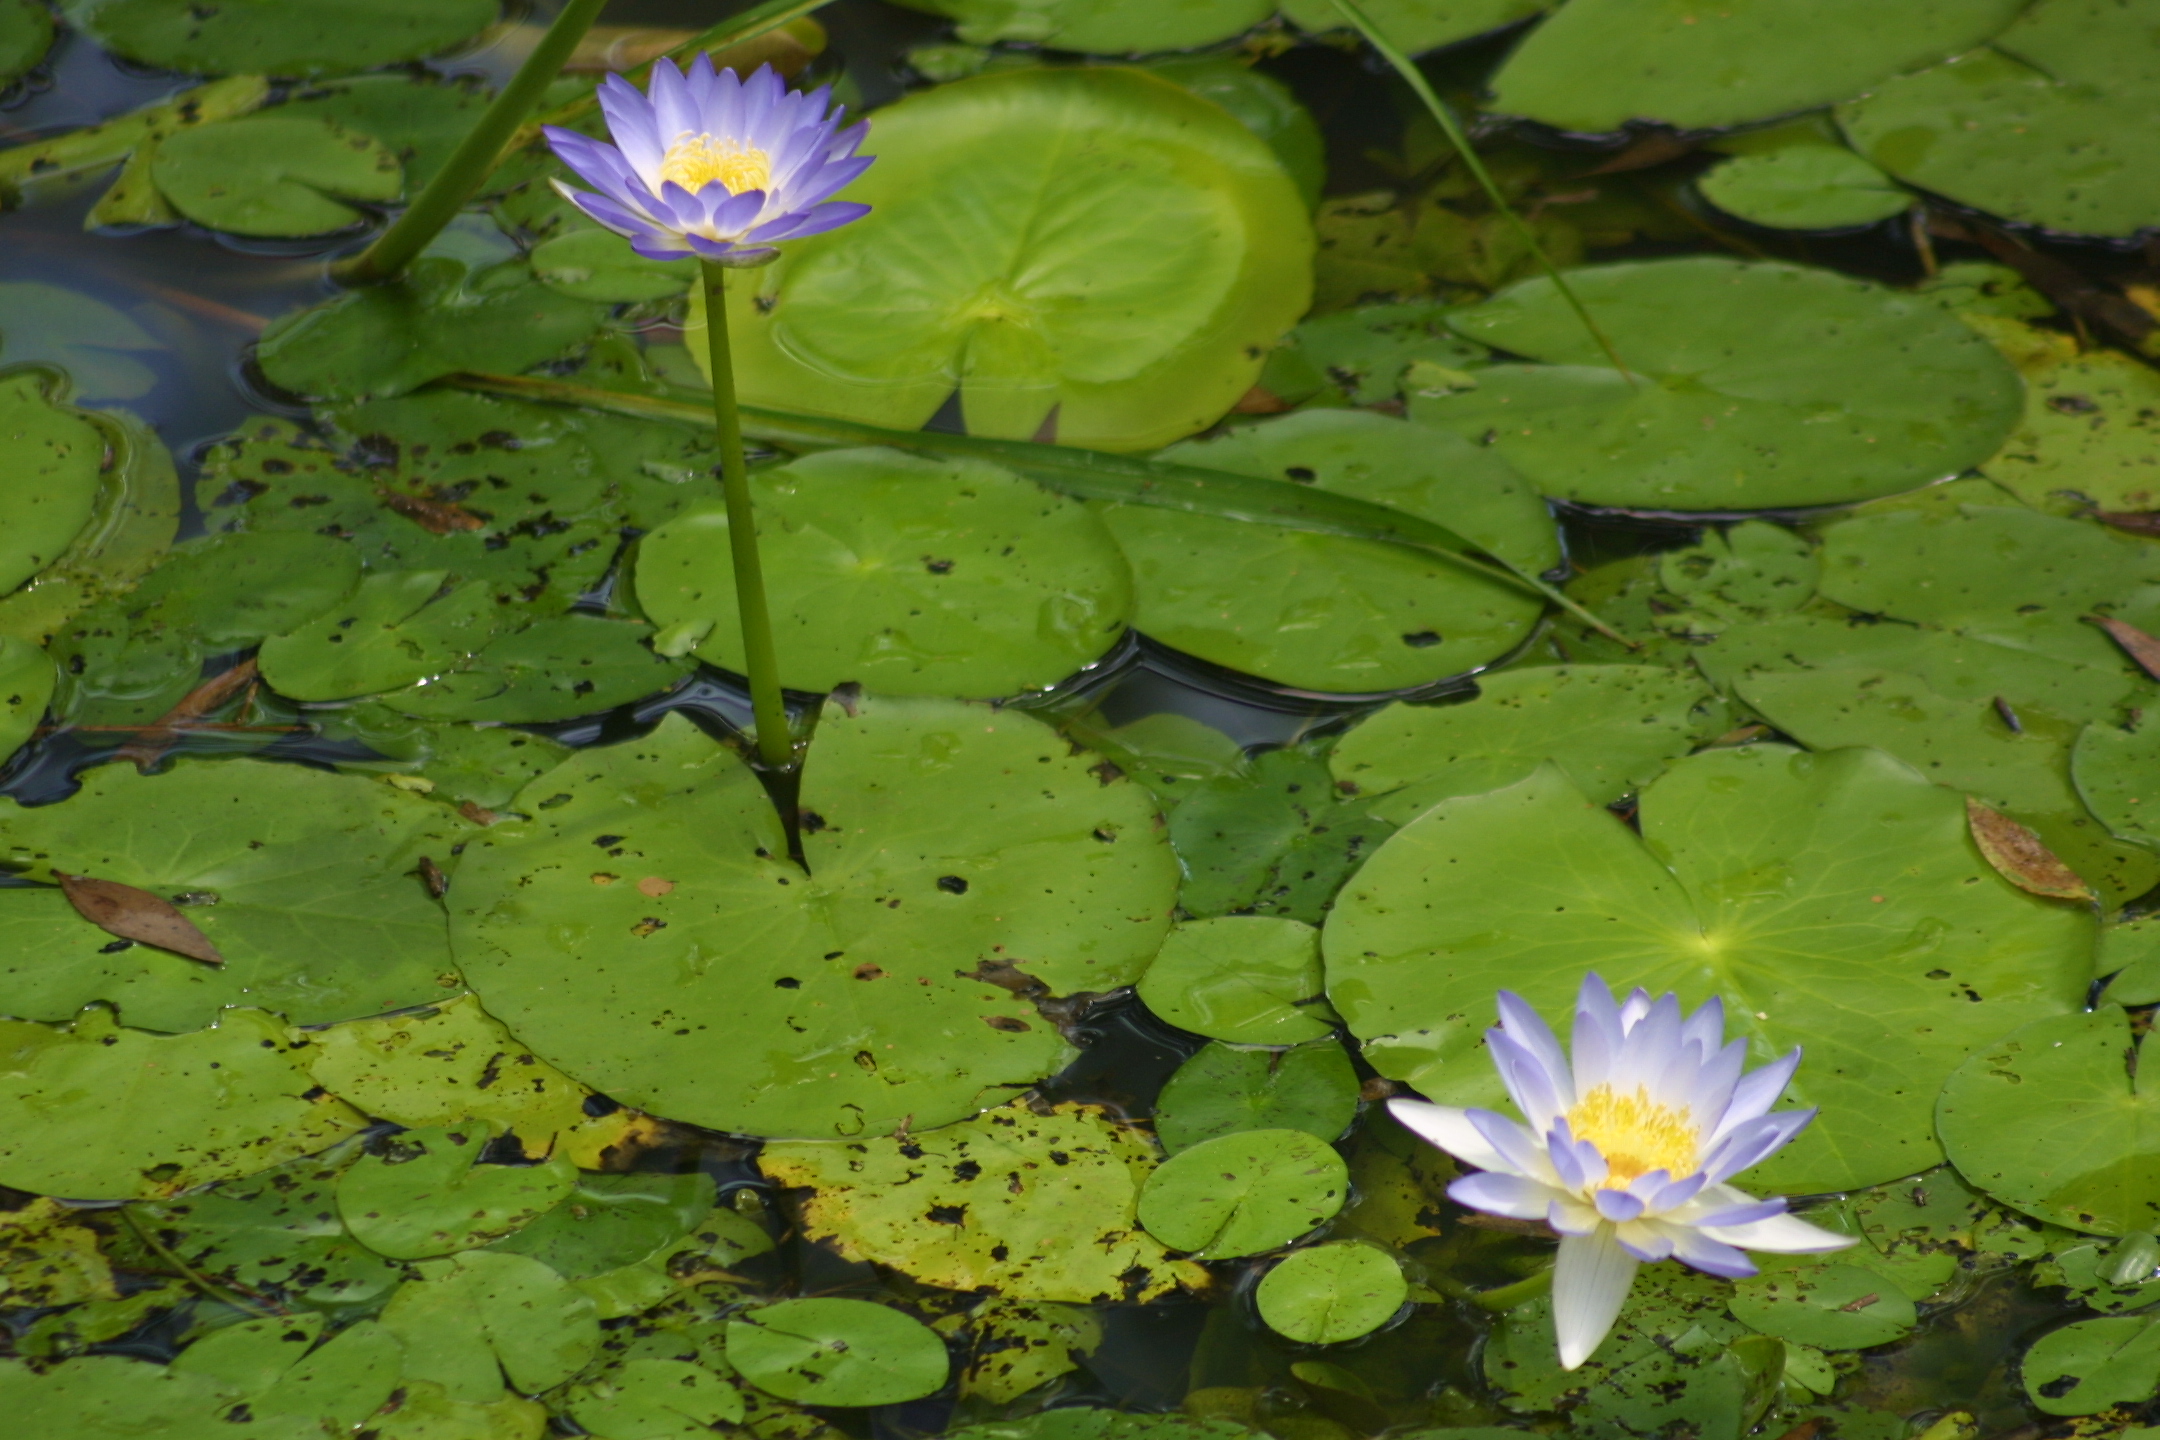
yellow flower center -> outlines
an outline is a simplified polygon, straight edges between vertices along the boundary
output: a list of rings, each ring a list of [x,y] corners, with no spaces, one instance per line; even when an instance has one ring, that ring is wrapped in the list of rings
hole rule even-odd
[[[659,175],[663,181],[672,181],[694,194],[710,183],[718,182],[732,194],[768,188],[771,178],[770,157],[763,150],[743,147],[733,140],[706,133],[692,134],[685,132],[677,136],[664,155]]]
[[[1652,1100],[1640,1085],[1631,1096],[1618,1094],[1608,1085],[1600,1085],[1582,1098],[1565,1116],[1574,1138],[1592,1142],[1608,1162],[1609,1174],[1602,1188],[1622,1188],[1646,1172],[1663,1169],[1675,1178],[1691,1174],[1699,1167],[1700,1130],[1691,1121],[1688,1107],[1675,1110]]]

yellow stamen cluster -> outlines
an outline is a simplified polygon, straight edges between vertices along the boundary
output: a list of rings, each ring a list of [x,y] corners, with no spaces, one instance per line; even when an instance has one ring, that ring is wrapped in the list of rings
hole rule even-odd
[[[1573,1137],[1593,1143],[1606,1160],[1610,1172],[1602,1188],[1621,1188],[1650,1171],[1663,1169],[1676,1178],[1689,1175],[1699,1167],[1700,1132],[1685,1106],[1675,1110],[1651,1099],[1644,1087],[1638,1086],[1632,1096],[1618,1094],[1608,1085],[1601,1085],[1584,1095],[1565,1115]]]
[[[732,194],[766,189],[771,181],[770,157],[762,150],[742,146],[733,140],[706,133],[683,133],[677,136],[664,155],[660,170],[661,180],[674,182],[694,194],[708,184],[718,182]]]

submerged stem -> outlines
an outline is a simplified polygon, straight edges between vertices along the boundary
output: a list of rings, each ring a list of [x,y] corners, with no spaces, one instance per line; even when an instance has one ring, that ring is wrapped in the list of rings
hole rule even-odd
[[[1390,42],[1376,24],[1351,0],[1331,0],[1335,6],[1375,51],[1393,67],[1426,107],[1496,209],[1503,216],[1621,376],[1633,384],[1635,379],[1614,347],[1494,181],[1449,108],[1434,91],[1414,62]]]
[[[713,260],[701,261],[712,385],[712,401],[729,527],[729,540],[748,684],[752,702],[757,750],[762,765],[780,772],[793,766],[793,745],[780,683],[745,460],[740,417],[736,400],[724,291],[727,268]]]
[[[452,155],[398,219],[356,257],[333,268],[335,277],[346,284],[370,284],[395,279],[416,259],[484,184],[505,148],[604,7],[605,0],[569,0],[530,55],[496,97]]]

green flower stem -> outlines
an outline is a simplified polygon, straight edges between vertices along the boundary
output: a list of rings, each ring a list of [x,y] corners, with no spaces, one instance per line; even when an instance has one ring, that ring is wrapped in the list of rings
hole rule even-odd
[[[397,279],[477,193],[495,167],[501,154],[597,17],[607,0],[568,0],[537,46],[473,127],[444,166],[398,218],[358,256],[333,268],[334,277],[353,286]]]
[[[1498,212],[1503,216],[1621,376],[1633,384],[1635,379],[1613,346],[1498,187],[1447,105],[1440,99],[1412,60],[1389,41],[1375,23],[1351,0],[1331,0],[1334,5],[1373,49],[1393,67],[1426,107]]]
[[[712,385],[712,409],[720,452],[734,580],[759,758],[769,771],[784,771],[792,766],[795,753],[781,689],[746,466],[740,417],[736,401],[724,290],[728,267],[707,259],[701,262]]]

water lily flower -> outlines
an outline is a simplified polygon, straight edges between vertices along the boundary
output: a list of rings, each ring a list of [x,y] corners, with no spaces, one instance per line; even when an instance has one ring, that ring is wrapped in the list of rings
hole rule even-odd
[[[863,122],[841,131],[844,107],[829,107],[830,87],[807,93],[788,90],[771,66],[762,66],[745,82],[731,69],[716,72],[709,55],[701,55],[686,74],[664,56],[652,65],[649,96],[617,75],[609,75],[597,92],[613,145],[552,125],[544,130],[558,157],[601,193],[575,190],[557,181],[556,189],[595,221],[629,239],[637,253],[659,261],[695,257],[732,266],[759,265],[775,257],[775,243],[822,233],[862,217],[870,207],[827,199],[863,172],[873,157],[854,155],[868,129]]]
[[[1392,1113],[1416,1133],[1481,1171],[1453,1181],[1449,1196],[1469,1208],[1518,1219],[1544,1221],[1561,1236],[1551,1293],[1561,1364],[1572,1371],[1588,1359],[1616,1320],[1640,1264],[1672,1258],[1713,1275],[1737,1278],[1757,1273],[1742,1249],[1789,1253],[1827,1253],[1856,1243],[1786,1213],[1783,1198],[1754,1199],[1724,1181],[1782,1148],[1814,1118],[1814,1109],[1770,1113],[1799,1064],[1800,1050],[1744,1075],[1746,1041],[1723,1042],[1723,1007],[1715,997],[1684,1017],[1677,997],[1636,990],[1621,1004],[1595,973],[1583,980],[1574,1017],[1572,1065],[1546,1023],[1518,995],[1499,993],[1500,1027],[1486,1032],[1489,1052],[1527,1127],[1491,1110],[1453,1108],[1404,1098],[1389,1102]]]

